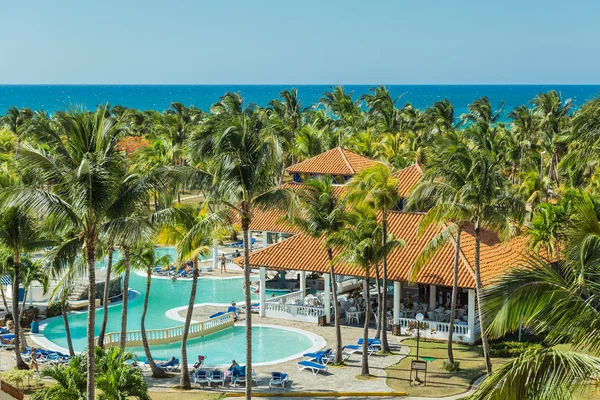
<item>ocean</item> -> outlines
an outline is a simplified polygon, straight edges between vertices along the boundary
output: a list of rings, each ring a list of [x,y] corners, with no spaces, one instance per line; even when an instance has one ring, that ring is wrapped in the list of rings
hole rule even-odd
[[[165,110],[173,102],[180,102],[186,105],[193,105],[205,111],[227,91],[241,92],[246,102],[266,106],[270,100],[277,98],[282,90],[296,87],[303,107],[307,107],[317,102],[325,92],[331,90],[329,85],[0,85],[0,114],[5,113],[10,106],[24,107],[51,112],[73,108],[93,109],[100,104],[120,105],[143,110]],[[580,106],[585,102],[600,95],[600,85],[386,85],[394,97],[403,96],[396,105],[401,106],[408,102],[412,103],[414,107],[422,109],[431,105],[436,101],[447,98],[454,104],[456,117],[467,111],[468,104],[482,96],[487,96],[495,107],[499,107],[504,102],[504,112],[508,113],[517,106],[526,105],[539,93],[555,90],[561,93],[564,99],[572,99],[576,107]],[[344,85],[347,92],[352,91],[356,99],[367,92],[374,85]]]

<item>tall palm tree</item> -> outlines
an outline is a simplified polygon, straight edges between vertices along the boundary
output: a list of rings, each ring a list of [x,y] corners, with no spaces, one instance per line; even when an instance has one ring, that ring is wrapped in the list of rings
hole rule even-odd
[[[485,294],[486,301],[485,316],[491,320],[488,330],[491,336],[499,337],[519,329],[522,324],[535,334],[545,334],[545,348],[526,351],[520,356],[511,360],[484,381],[473,395],[473,399],[524,399],[585,397],[582,393],[590,383],[590,378],[600,374],[600,309],[595,299],[600,292],[600,283],[596,272],[599,266],[598,250],[600,246],[600,224],[597,213],[597,200],[585,194],[575,201],[567,223],[561,230],[564,235],[565,251],[557,269],[546,260],[534,255],[527,258],[494,281]]]
[[[41,236],[38,223],[24,207],[8,204],[7,202],[0,215],[0,244],[4,246],[10,253],[10,258],[5,261],[12,266],[13,275],[12,284],[13,289],[12,304],[12,313],[15,324],[15,355],[17,362],[17,368],[22,369],[28,369],[27,365],[22,361],[21,354],[21,336],[19,300],[18,292],[23,274],[22,268],[24,259],[23,255],[27,253],[42,249],[51,244],[51,242],[46,240]]]
[[[161,257],[157,257],[153,241],[146,240],[131,249],[131,265],[134,269],[142,271],[146,273],[146,290],[143,309],[141,317],[141,328],[142,343],[146,357],[148,363],[152,372],[153,377],[158,378],[166,377],[166,372],[162,369],[157,367],[150,351],[146,333],[145,323],[152,279],[152,274],[156,267],[160,267],[168,264],[172,262],[166,254]]]
[[[114,251],[114,244],[110,241],[105,240],[100,243],[104,249],[106,254],[107,264],[105,272],[105,279],[102,304],[103,308],[103,317],[100,328],[98,339],[98,345],[102,347],[104,346],[104,341],[108,320],[108,309],[110,294],[110,283],[112,276],[113,265]]]
[[[271,191],[281,174],[281,162],[282,152],[278,141],[266,140],[263,130],[263,122],[253,105],[241,110],[241,97],[228,93],[210,110],[214,113],[209,118],[207,128],[191,142],[193,152],[212,159],[206,171],[201,171],[200,175],[207,189],[208,199],[215,203],[223,204],[240,222],[243,234],[245,301],[247,305],[251,304],[249,255],[250,251],[249,231],[254,209],[267,201],[283,195],[280,191]],[[251,372],[252,360],[252,315],[248,312],[246,316],[246,369]],[[251,384],[246,384],[246,398],[251,398],[252,391]]]
[[[335,191],[332,178],[328,175],[321,178],[307,181],[297,191],[297,208],[290,208],[291,212],[286,216],[286,221],[292,225],[296,226],[306,233],[316,238],[329,237],[344,228],[345,201],[341,195]],[[342,364],[342,338],[340,322],[340,311],[337,299],[338,298],[333,249],[330,245],[326,247],[331,275],[334,310],[334,322],[336,334],[336,348],[334,364]]]
[[[198,276],[198,265],[199,257],[209,255],[211,250],[212,242],[210,231],[211,226],[206,222],[207,210],[193,205],[184,205],[156,212],[153,219],[159,230],[157,241],[162,244],[173,245],[177,246],[177,262],[182,269],[189,262],[193,263],[193,276],[189,302],[185,320],[181,351],[182,357],[180,381],[180,388],[187,390],[191,388],[187,359],[187,340],[192,317],[197,288]]]
[[[39,262],[36,262],[26,257],[22,257],[20,267],[21,277],[20,282],[24,289],[24,295],[18,318],[16,320],[21,321],[23,317],[26,305],[27,296],[31,287],[34,282],[38,282],[42,286],[43,294],[47,294],[49,287],[49,280],[47,275]],[[25,351],[26,347],[26,341],[23,330],[20,330],[21,336],[21,351]]]
[[[30,126],[35,114],[30,108],[23,108],[19,109],[13,106],[14,107],[9,108],[5,115],[0,118],[0,122],[6,129],[17,137],[16,151],[18,152],[22,140]]]
[[[381,213],[381,246],[385,248],[388,235],[387,231],[388,227],[387,218],[388,211],[394,209],[397,205],[399,200],[398,185],[399,183],[390,170],[385,164],[377,163],[371,167],[361,171],[355,176],[349,184],[350,190],[349,198],[357,202],[363,201],[370,205],[375,209]],[[379,307],[379,320],[381,324],[381,331],[382,353],[389,353],[389,347],[387,337],[387,320],[386,316],[387,292],[387,257],[384,253],[382,259],[382,280],[383,290],[382,301]]]
[[[100,109],[93,113],[80,111],[58,112],[52,120],[43,120],[34,126],[33,133],[39,142],[48,146],[49,152],[41,147],[28,144],[21,148],[20,155],[25,165],[38,172],[44,181],[52,182],[52,192],[31,188],[23,188],[13,196],[12,201],[25,206],[43,216],[52,215],[59,221],[80,231],[84,242],[84,258],[87,264],[88,290],[87,358],[87,398],[94,398],[95,389],[94,384],[95,310],[96,288],[95,267],[96,251],[101,225],[105,220],[111,207],[119,195],[119,186],[125,178],[122,153],[117,150],[117,140],[123,129],[121,121],[107,116],[105,110]]]
[[[334,261],[347,263],[363,270],[364,275],[363,292],[365,303],[365,319],[363,331],[362,367],[361,376],[370,376],[368,358],[369,318],[371,314],[369,295],[369,282],[373,266],[393,249],[404,244],[401,240],[397,240],[390,235],[386,240],[386,244],[382,247],[381,234],[382,226],[378,223],[376,213],[372,208],[357,204],[345,217],[347,227],[327,237],[327,246],[339,248],[340,252],[334,259]]]

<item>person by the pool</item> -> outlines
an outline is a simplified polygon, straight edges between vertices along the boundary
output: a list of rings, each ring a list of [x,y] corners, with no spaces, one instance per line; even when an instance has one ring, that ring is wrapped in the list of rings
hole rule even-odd
[[[176,357],[171,357],[169,360],[165,361],[158,361],[156,362],[157,366],[162,366],[160,365],[168,364],[174,362],[175,358]]]
[[[31,351],[31,359],[30,368],[31,370],[35,369],[35,371],[39,373],[39,369],[37,357],[37,350],[34,346]]]
[[[239,364],[235,361],[237,360],[232,360],[232,364],[231,365],[228,369],[228,371],[232,371],[234,367],[239,366]]]
[[[227,273],[226,266],[226,262],[227,260],[225,254],[222,254],[221,259],[221,273],[225,272],[226,273]]]

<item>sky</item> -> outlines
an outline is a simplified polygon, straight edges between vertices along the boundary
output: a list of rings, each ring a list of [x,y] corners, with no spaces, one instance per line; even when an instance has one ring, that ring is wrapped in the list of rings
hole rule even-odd
[[[445,0],[302,0],[211,0],[101,0],[38,0],[16,1],[1,0],[0,5],[0,83],[9,84],[335,84],[595,84],[600,83],[600,24],[596,21],[600,11],[600,2],[596,0],[505,0],[501,1]]]

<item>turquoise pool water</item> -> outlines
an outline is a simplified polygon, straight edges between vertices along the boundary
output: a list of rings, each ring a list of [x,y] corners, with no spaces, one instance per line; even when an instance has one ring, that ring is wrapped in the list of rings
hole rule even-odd
[[[184,324],[166,317],[165,312],[170,309],[188,305],[192,281],[180,279],[174,282],[168,279],[153,278],[151,288],[146,323],[146,329],[160,329]],[[257,362],[267,361],[292,355],[307,349],[311,346],[311,339],[300,333],[264,327],[255,327],[253,342]],[[229,363],[232,358],[243,360],[245,350],[244,327],[236,327],[205,337],[188,341],[189,356],[195,358],[196,348],[200,353],[211,356],[211,363]],[[237,302],[243,301],[242,278],[216,279],[200,276],[195,303],[229,303],[233,300]],[[132,272],[130,280],[130,289],[140,292],[140,296],[133,296],[129,301],[127,327],[129,331],[140,330],[140,320],[146,288],[146,278]],[[86,336],[87,312],[69,314],[68,318],[75,351],[84,351],[86,344]],[[44,336],[56,345],[66,348],[67,344],[64,332],[64,326],[61,318],[55,318],[48,323],[43,332]],[[120,332],[122,304],[118,303],[108,308],[108,317],[107,332]],[[177,342],[169,345],[153,346],[151,351],[156,358],[168,358],[179,355],[181,343]],[[96,337],[99,333],[99,329],[103,316],[103,309],[96,309]],[[174,259],[174,248],[157,248],[157,253],[170,255]],[[142,349],[132,348],[141,359],[145,359]]]

